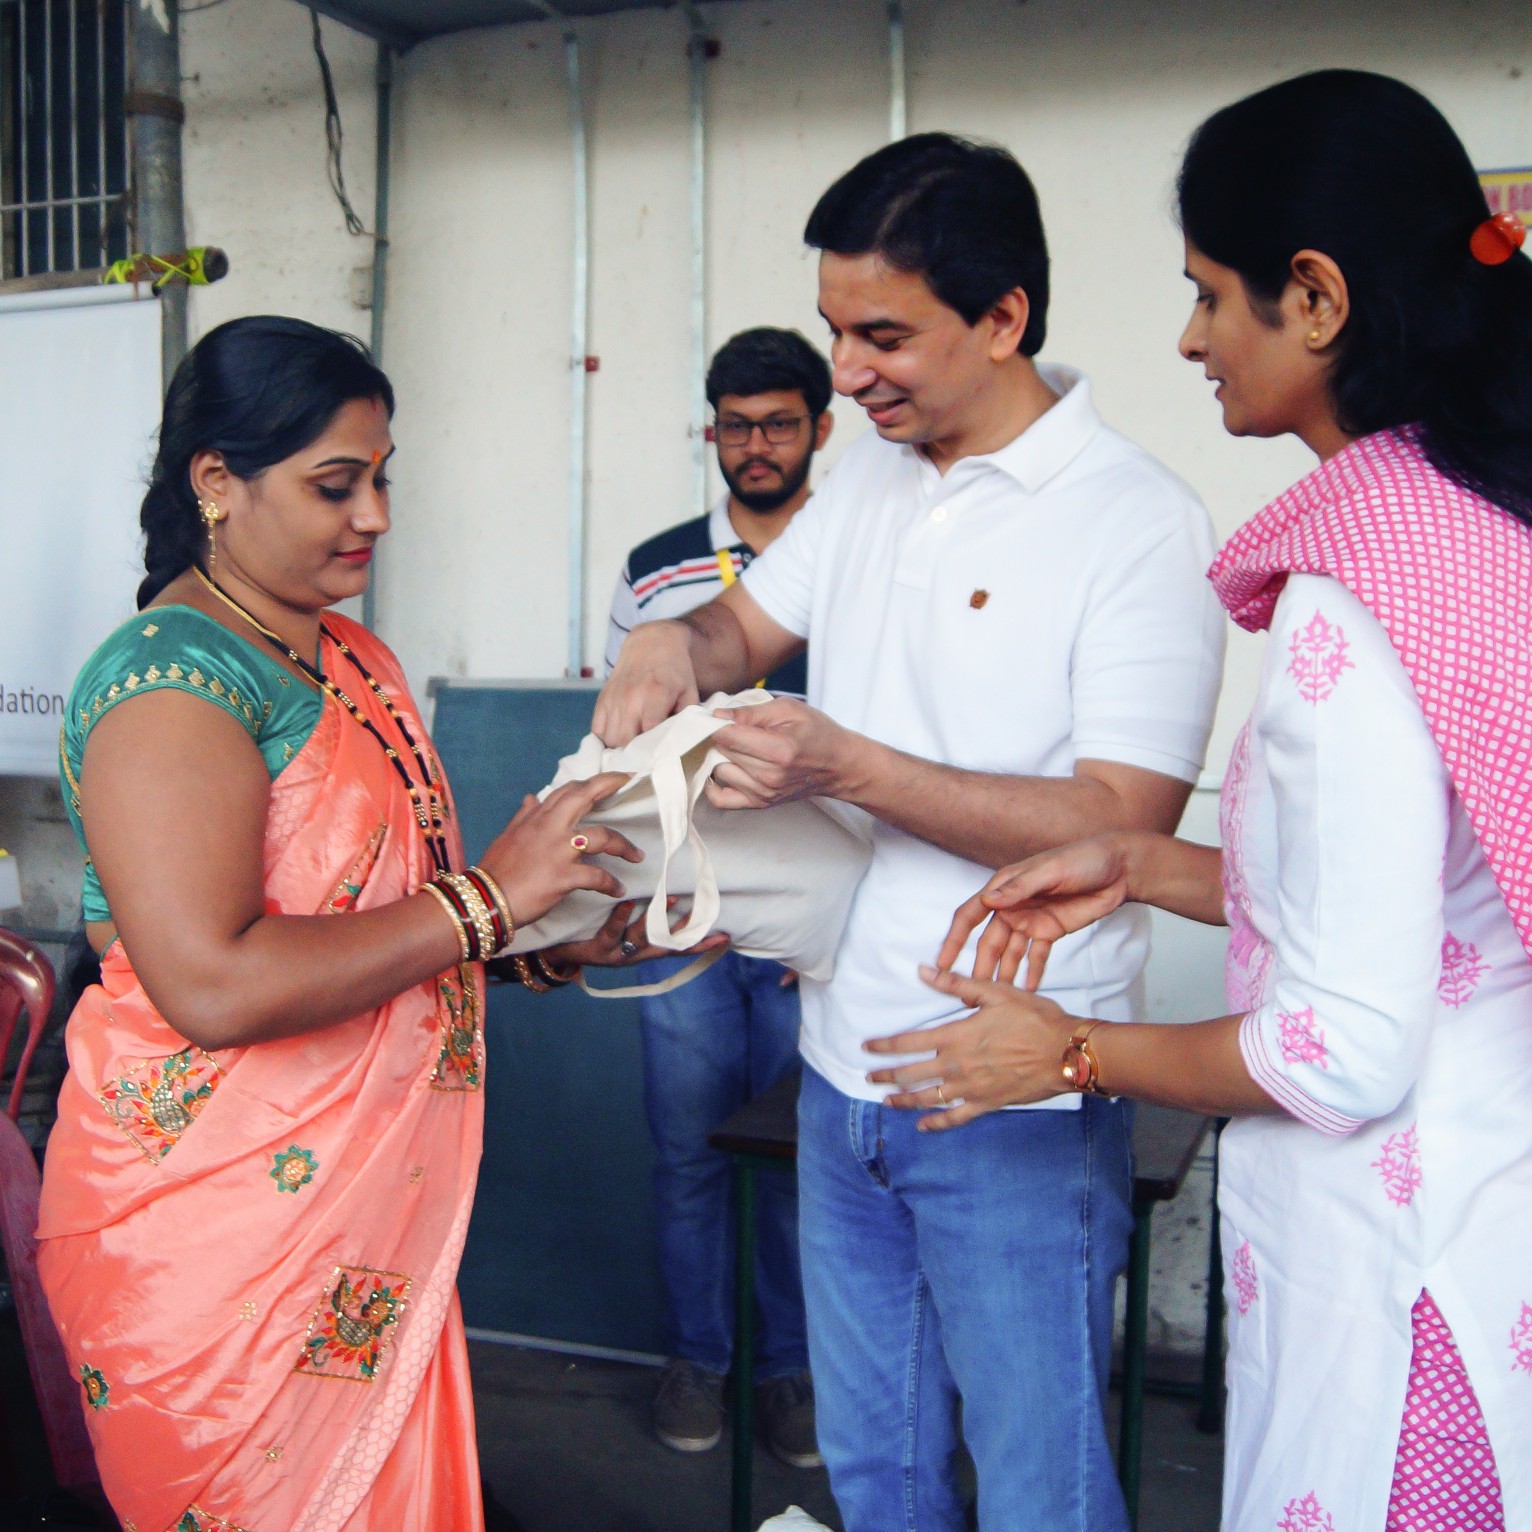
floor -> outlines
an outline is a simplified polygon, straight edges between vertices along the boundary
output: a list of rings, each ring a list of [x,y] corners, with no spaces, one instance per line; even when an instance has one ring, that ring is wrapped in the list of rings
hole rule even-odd
[[[729,1519],[729,1437],[713,1452],[688,1458],[655,1443],[646,1424],[655,1373],[651,1368],[482,1342],[471,1345],[483,1475],[498,1509],[489,1532],[723,1532]],[[1221,1438],[1196,1431],[1194,1402],[1151,1396],[1146,1409],[1140,1532],[1217,1532]],[[0,1316],[0,1532],[89,1526],[53,1507],[44,1522],[39,1518],[48,1490],[45,1449],[26,1380],[13,1313]],[[836,1532],[840,1527],[824,1472],[787,1469],[758,1447],[755,1457],[755,1523],[796,1504]]]
[[[483,1473],[495,1499],[509,1512],[519,1532],[724,1532],[729,1510],[729,1437],[712,1453],[686,1458],[657,1444],[647,1430],[647,1410],[655,1379],[651,1369],[476,1342],[471,1346]],[[1193,1401],[1150,1396],[1146,1404],[1140,1532],[1217,1532],[1222,1438],[1197,1432]],[[755,1524],[796,1504],[837,1532],[841,1529],[825,1472],[787,1469],[758,1446],[755,1455]]]

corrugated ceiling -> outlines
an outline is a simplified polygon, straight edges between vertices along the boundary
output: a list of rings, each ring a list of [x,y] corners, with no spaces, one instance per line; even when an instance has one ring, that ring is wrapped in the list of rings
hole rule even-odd
[[[298,0],[402,51],[427,38],[446,33],[484,26],[548,19],[553,12],[569,17],[586,17],[625,10],[671,8],[677,0],[552,0],[546,7],[529,0]]]

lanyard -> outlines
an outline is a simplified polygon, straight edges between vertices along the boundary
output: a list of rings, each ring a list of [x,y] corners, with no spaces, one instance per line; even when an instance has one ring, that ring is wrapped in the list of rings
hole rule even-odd
[[[720,577],[725,590],[736,583],[737,577],[731,551],[727,549],[718,549],[715,554],[720,573]],[[766,683],[764,677],[755,683],[755,688],[764,688]]]

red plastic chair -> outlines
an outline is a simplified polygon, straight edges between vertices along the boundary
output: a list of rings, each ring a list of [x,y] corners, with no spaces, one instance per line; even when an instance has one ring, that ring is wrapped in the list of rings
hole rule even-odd
[[[34,1392],[47,1438],[56,1484],[93,1501],[100,1496],[92,1449],[84,1426],[78,1381],[72,1376],[37,1275],[35,1234],[42,1181],[34,1155],[17,1125],[26,1075],[50,1015],[56,983],[51,964],[33,944],[0,928],[0,1065],[7,1055],[20,1012],[27,1012],[28,1028],[6,1114],[0,1116],[0,1245],[11,1284]]]
[[[28,1016],[28,1029],[6,1112],[13,1122],[18,1122],[27,1073],[50,1016],[56,989],[55,974],[49,961],[36,946],[0,927],[0,1069],[8,1055],[18,1018],[24,1009]]]

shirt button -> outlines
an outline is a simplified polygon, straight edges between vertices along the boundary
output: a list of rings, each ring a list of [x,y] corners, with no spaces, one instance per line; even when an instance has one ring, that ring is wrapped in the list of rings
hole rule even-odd
[[[931,516],[932,521],[939,523],[945,521],[947,514],[947,509],[943,506],[938,506],[932,511]]]

